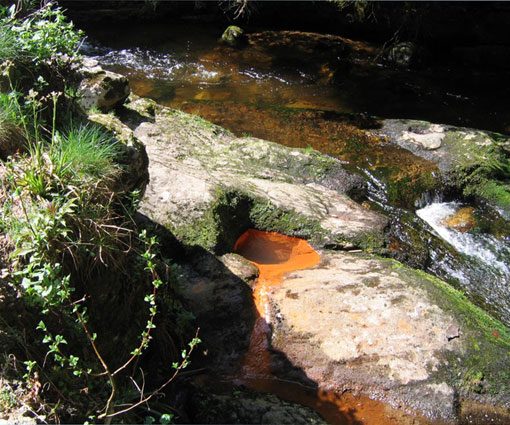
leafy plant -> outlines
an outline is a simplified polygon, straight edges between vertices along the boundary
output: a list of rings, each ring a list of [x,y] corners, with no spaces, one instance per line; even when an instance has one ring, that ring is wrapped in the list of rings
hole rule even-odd
[[[0,21],[0,61],[11,60],[29,60],[36,64],[44,62],[48,63],[53,62],[57,64],[67,62],[71,59],[76,57],[83,36],[82,32],[75,29],[74,25],[66,20],[61,8],[57,7],[52,3],[48,3],[43,7],[36,10],[23,19],[17,19],[17,11],[15,7],[9,8],[9,15]]]
[[[60,101],[72,92],[72,87],[65,84],[61,66],[74,62],[82,35],[67,21],[59,8],[50,4],[21,18],[22,10],[11,6],[0,18],[0,70],[11,91],[0,96],[0,159],[7,161],[0,165],[0,230],[8,239],[12,249],[9,267],[2,271],[2,277],[36,315],[37,332],[42,338],[26,350],[24,380],[28,389],[40,386],[39,376],[45,376],[46,387],[58,394],[65,393],[68,401],[78,405],[85,396],[77,392],[79,388],[90,389],[83,415],[93,421],[101,419],[107,422],[147,403],[175,379],[177,373],[188,365],[190,356],[199,339],[195,337],[181,354],[181,358],[169,366],[168,379],[151,390],[141,382],[141,357],[151,344],[162,297],[160,293],[167,281],[159,275],[163,267],[156,239],[145,231],[139,232],[131,216],[137,210],[140,191],[126,193],[122,182],[125,147],[101,127],[75,119],[65,121],[57,117]],[[113,269],[126,274],[133,272],[137,290],[128,296],[137,297],[136,305],[145,307],[136,314],[144,321],[124,340],[133,347],[122,355],[112,357],[104,335],[104,324],[94,317],[104,305],[102,291],[94,290],[95,279]],[[1,149],[14,141],[19,136],[26,150],[9,157]],[[21,84],[13,76],[20,64],[32,75]],[[159,419],[163,423],[171,422],[171,415],[165,414]],[[57,74],[60,89],[54,88]],[[11,403],[6,392],[5,401]],[[57,402],[52,411],[59,409]]]

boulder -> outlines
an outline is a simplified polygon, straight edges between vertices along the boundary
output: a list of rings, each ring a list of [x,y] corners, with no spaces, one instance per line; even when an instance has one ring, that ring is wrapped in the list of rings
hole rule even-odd
[[[510,362],[507,352],[510,342],[508,329],[471,304],[459,293],[445,283],[422,272],[417,272],[391,260],[383,260],[369,255],[323,251],[321,264],[312,269],[292,272],[285,277],[281,285],[272,286],[268,295],[270,307],[265,318],[272,330],[271,345],[274,351],[287,359],[287,363],[274,359],[273,371],[287,379],[297,379],[304,374],[322,389],[341,393],[347,390],[367,394],[395,406],[402,406],[422,413],[434,420],[458,421],[458,404],[468,399],[510,408],[510,395],[506,374],[501,374],[501,370],[508,370]],[[292,363],[292,368],[285,370],[280,365]]]
[[[192,421],[196,423],[247,424],[287,424],[291,425],[320,424],[328,424],[319,415],[309,408],[297,404],[284,401],[273,395],[237,390],[220,394],[216,394],[204,390],[195,392],[191,398],[189,409]]]
[[[440,172],[444,185],[452,187],[466,196],[474,196],[496,207],[509,218],[510,214],[510,191],[506,182],[510,176],[510,138],[504,135],[486,131],[435,124],[423,121],[396,119],[382,120],[382,128],[376,131],[378,135],[383,136],[390,142],[410,151],[414,154],[436,164]]]
[[[87,116],[89,120],[109,130],[121,144],[121,148],[123,152],[121,165],[123,166],[123,171],[117,183],[116,191],[123,192],[130,192],[137,189],[142,195],[149,180],[148,165],[148,157],[144,145],[133,135],[133,131],[125,124],[120,121],[116,116],[110,114],[92,113]]]
[[[200,349],[207,353],[205,359],[208,366],[217,374],[231,374],[238,365],[241,357],[248,347],[251,331],[255,318],[255,314],[253,306],[251,285],[258,271],[244,258],[234,254],[227,254],[218,258],[206,252],[195,251],[191,261],[183,265],[177,284],[177,290],[180,298],[184,300],[200,327],[200,337],[202,341]]]
[[[474,216],[475,211],[473,207],[462,207],[456,211],[451,215],[445,218],[443,222],[444,225],[449,228],[461,232],[468,232],[472,230],[476,225],[476,220]]]
[[[385,55],[386,61],[391,64],[401,68],[407,68],[411,66],[416,65],[420,62],[421,56],[420,58],[421,50],[412,42],[407,41],[405,42],[400,42],[392,45],[387,51]]]
[[[150,182],[141,205],[141,211],[152,220],[168,229],[188,246],[197,245],[213,251],[229,252],[240,234],[250,227],[304,237],[319,246],[359,247],[378,250],[383,244],[383,232],[387,222],[386,218],[359,205],[350,199],[347,193],[363,184],[360,179],[344,170],[341,161],[307,149],[293,149],[252,137],[238,138],[231,133],[198,117],[164,107],[156,107],[154,120],[142,122],[134,130],[134,136],[145,144],[149,158]],[[126,105],[136,109],[138,100]]]
[[[81,76],[81,81],[78,88],[78,94],[79,98],[78,103],[81,108],[85,111],[92,109],[98,109],[103,112],[107,112],[123,104],[128,97],[130,93],[129,83],[127,78],[119,74],[103,70],[95,60],[86,57],[77,73]]]

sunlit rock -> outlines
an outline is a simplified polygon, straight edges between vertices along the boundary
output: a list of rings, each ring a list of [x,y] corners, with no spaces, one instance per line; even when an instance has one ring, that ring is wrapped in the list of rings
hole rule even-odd
[[[221,41],[226,44],[232,47],[241,47],[247,43],[247,38],[245,34],[243,29],[239,27],[234,25],[229,25],[223,33],[221,37]]]
[[[473,215],[474,213],[474,207],[463,207],[458,210],[453,214],[447,217],[443,220],[443,224],[449,228],[462,232],[467,232],[473,229],[476,225],[476,221]]]
[[[119,74],[103,70],[94,59],[88,59],[84,61],[83,66],[78,72],[83,76],[78,88],[78,94],[79,98],[78,103],[83,110],[98,109],[103,112],[107,112],[124,103],[130,93],[129,83],[127,78]]]

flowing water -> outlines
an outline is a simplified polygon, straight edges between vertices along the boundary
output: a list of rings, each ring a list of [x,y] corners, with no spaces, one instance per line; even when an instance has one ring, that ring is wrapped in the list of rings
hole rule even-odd
[[[382,65],[374,47],[366,43],[343,40],[348,49],[338,48],[335,40],[317,39],[307,47],[308,40],[295,32],[289,40],[279,34],[263,36],[254,39],[254,48],[235,50],[218,45],[218,39],[223,29],[215,25],[172,22],[167,24],[131,24],[127,26],[93,28],[86,32],[91,37],[84,52],[96,56],[105,66],[129,76],[134,92],[154,99],[169,106],[179,107],[188,102],[220,101],[260,106],[286,106],[292,108],[308,108],[334,111],[367,113],[383,117],[412,118],[500,131],[510,131],[510,113],[507,107],[508,87],[501,84],[501,75],[489,72],[475,72],[466,68],[412,71],[395,71]],[[237,116],[239,122],[250,118]]]
[[[463,289],[473,300],[510,325],[510,226],[497,212],[485,210],[477,205],[462,205],[457,201],[428,200],[420,195],[434,192],[427,177],[436,171],[435,165],[361,131],[378,125],[370,115],[392,118],[412,118],[510,133],[510,113],[507,106],[508,88],[502,87],[496,74],[451,70],[394,71],[381,64],[372,45],[344,40],[349,52],[332,48],[337,44],[332,39],[294,33],[281,36],[270,33],[256,37],[250,48],[236,50],[217,44],[221,29],[206,25],[176,25],[97,29],[88,33],[94,36],[84,48],[86,54],[94,56],[105,68],[128,75],[134,94],[152,98],[162,104],[195,113],[240,135],[251,135],[295,147],[310,147],[342,159],[347,168],[364,176],[368,184],[370,203],[391,217],[393,237],[389,247],[396,256],[414,267],[420,267]],[[261,272],[255,295],[259,318],[252,337],[252,346],[245,361],[243,379],[255,388],[276,393],[284,391],[287,399],[300,392],[293,387],[286,390],[280,381],[277,386],[267,373],[267,341],[264,294],[269,285],[277,284],[282,272],[314,265],[319,256],[304,243],[280,236],[256,234],[251,232],[238,241],[238,250],[257,265]],[[475,225],[464,228],[447,227],[444,222],[462,207],[475,209],[479,215]],[[316,395],[298,400],[317,409],[331,421],[336,420],[318,405],[335,406],[336,395]]]
[[[417,216],[427,223],[439,237],[450,245],[466,259],[465,263],[470,263],[471,266],[456,270],[445,258],[435,260],[443,262],[443,269],[450,270],[450,276],[462,282],[462,287],[474,294],[483,296],[484,300],[488,307],[496,310],[504,321],[510,322],[510,245],[505,238],[498,238],[489,233],[476,233],[461,229],[452,228],[448,226],[448,220],[464,209],[472,209],[458,202],[442,202],[438,203],[432,203],[416,211]],[[488,279],[489,285],[485,284]]]

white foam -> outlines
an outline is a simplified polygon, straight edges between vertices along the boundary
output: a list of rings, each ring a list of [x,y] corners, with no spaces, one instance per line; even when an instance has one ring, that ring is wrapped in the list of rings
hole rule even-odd
[[[505,260],[510,254],[510,249],[505,243],[488,234],[476,234],[465,232],[461,232],[447,227],[443,224],[445,219],[455,213],[462,205],[456,202],[450,202],[446,203],[433,203],[423,208],[416,211],[416,215],[429,224],[440,237],[455,248],[459,252],[471,257],[477,258],[490,267],[495,269],[505,277],[510,279],[510,269],[509,265]]]

